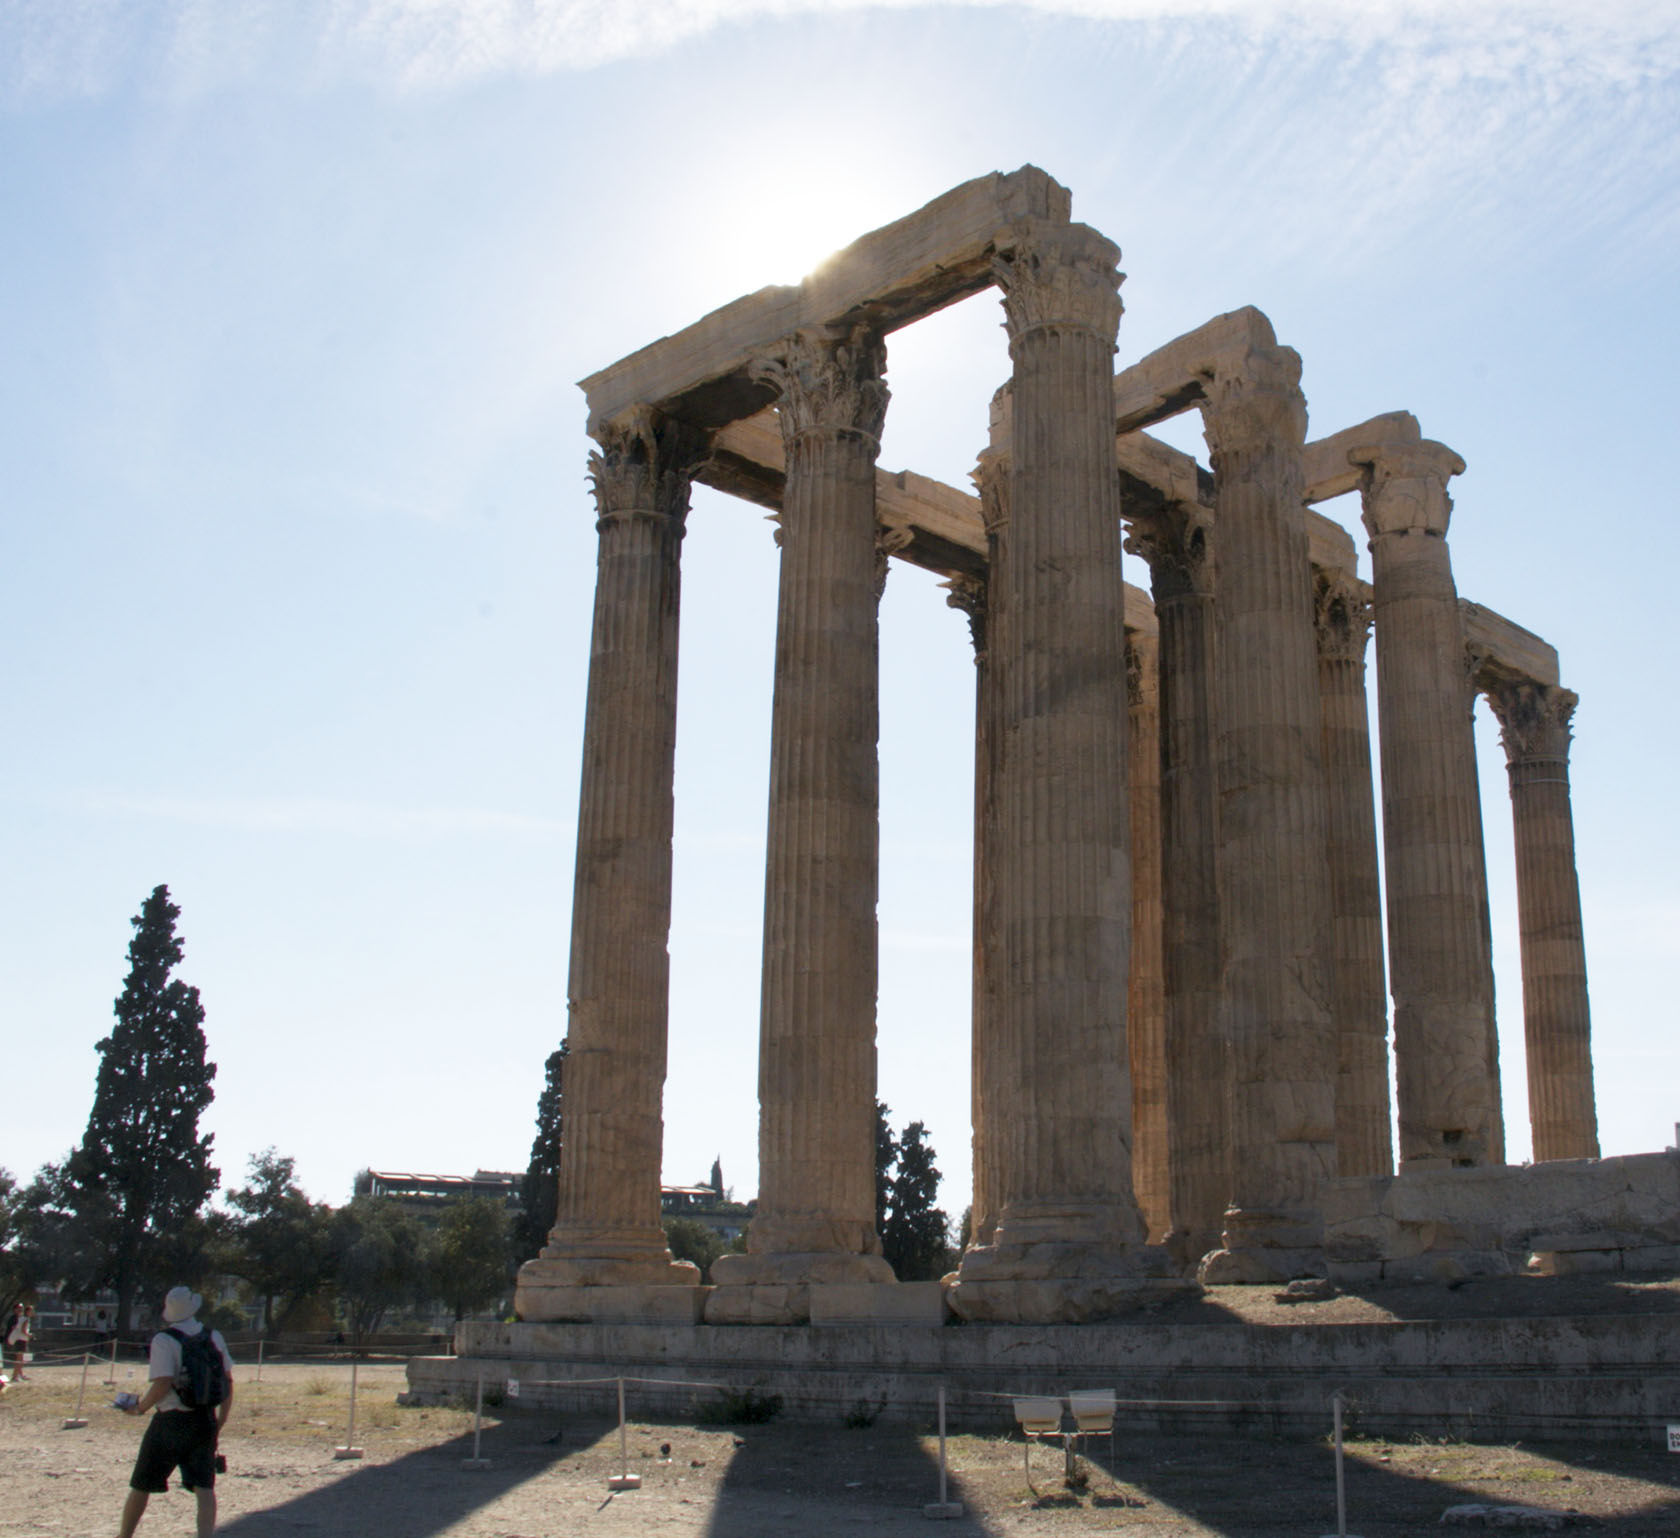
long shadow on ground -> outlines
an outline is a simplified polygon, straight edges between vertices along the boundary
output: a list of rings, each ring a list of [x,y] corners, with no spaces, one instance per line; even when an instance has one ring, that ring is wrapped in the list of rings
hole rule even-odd
[[[883,1423],[852,1429],[834,1423],[793,1425],[779,1422],[772,1427],[739,1427],[740,1440],[715,1496],[706,1538],[762,1538],[769,1534],[915,1533],[943,1534],[950,1538],[974,1538],[997,1530],[968,1512],[961,1518],[929,1526],[922,1515],[922,1507],[939,1499],[938,1461],[923,1444],[923,1427]],[[950,1499],[963,1500],[960,1481],[951,1481]]]
[[[488,1470],[463,1471],[462,1460],[473,1455],[473,1439],[470,1433],[381,1464],[345,1463],[345,1473],[280,1505],[222,1521],[217,1530],[225,1538],[272,1538],[312,1531],[327,1535],[367,1533],[383,1538],[428,1538],[584,1450],[597,1437],[597,1426],[587,1438],[568,1435],[568,1446],[541,1441],[548,1424],[523,1416],[484,1426],[481,1451],[492,1463]]]
[[[1274,1535],[1335,1531],[1335,1455],[1328,1443],[1251,1437],[1123,1435],[1114,1454],[1094,1453],[1088,1492],[1067,1492],[1060,1480],[1059,1457],[1052,1477],[1036,1459],[1034,1481],[1045,1506],[1097,1505],[1122,1493],[1140,1496],[1157,1519],[1174,1512],[1226,1538],[1264,1538]],[[1617,1449],[1583,1454],[1582,1449],[1524,1449],[1564,1467],[1529,1467],[1523,1476],[1501,1479],[1492,1471],[1507,1455],[1499,1448],[1449,1442],[1436,1448],[1422,1469],[1392,1467],[1350,1455],[1344,1465],[1349,1530],[1368,1538],[1404,1538],[1438,1526],[1446,1509],[1460,1505],[1521,1505],[1567,1514],[1574,1510],[1572,1469],[1614,1473],[1651,1482],[1673,1479],[1660,1448]],[[1585,1522],[1598,1531],[1623,1535],[1680,1535],[1680,1493]]]

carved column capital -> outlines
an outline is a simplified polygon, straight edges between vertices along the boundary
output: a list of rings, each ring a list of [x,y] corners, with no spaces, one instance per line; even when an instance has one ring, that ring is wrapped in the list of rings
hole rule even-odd
[[[1484,672],[1480,685],[1501,727],[1501,737],[1510,765],[1546,760],[1567,763],[1572,736],[1571,721],[1579,697],[1571,690],[1512,677],[1489,679]]]
[[[645,406],[638,406],[597,430],[598,450],[589,453],[589,472],[600,526],[625,519],[646,518],[669,520],[680,535],[686,516],[691,485],[709,450],[709,435]]]
[[[1306,403],[1300,387],[1301,359],[1292,348],[1280,347],[1250,348],[1239,367],[1224,369],[1203,380],[1202,422],[1217,476],[1220,455],[1284,443],[1298,450],[1304,445],[1307,422]]]
[[[979,493],[982,523],[988,536],[998,535],[1007,526],[1009,509],[1010,462],[1008,454],[989,448],[980,454],[970,477]]]
[[[977,662],[984,660],[986,651],[986,631],[988,588],[987,578],[979,575],[958,572],[941,585],[947,589],[947,605],[967,615]]]
[[[910,528],[902,526],[882,526],[877,528],[875,539],[875,594],[878,601],[883,596],[889,568],[890,557],[901,552],[914,543],[914,533]]]
[[[1057,225],[1029,219],[1016,225],[994,256],[993,273],[1003,293],[1006,326],[1012,348],[1026,337],[1038,331],[1087,331],[1113,349],[1123,307],[1117,290],[1124,277],[1118,272],[1119,248],[1096,231],[1084,225]]]
[[[1359,448],[1349,452],[1349,462],[1363,466],[1362,493],[1363,521],[1372,540],[1391,534],[1423,534],[1441,538],[1446,534],[1453,503],[1447,491],[1447,480],[1465,470],[1465,461],[1454,451],[1439,442],[1427,440]]]
[[[1133,513],[1123,548],[1145,560],[1150,568],[1153,593],[1157,603],[1181,596],[1209,597],[1213,588],[1213,565],[1209,542],[1212,520],[1207,510],[1195,504],[1171,501],[1160,508]]]
[[[1157,694],[1156,659],[1156,641],[1154,636],[1129,631],[1126,638],[1125,661],[1128,705],[1133,713],[1145,704],[1154,700]]]
[[[1370,587],[1351,572],[1314,569],[1315,625],[1319,655],[1323,658],[1346,661],[1362,661],[1366,652],[1372,620],[1372,597]]]
[[[890,393],[883,378],[887,354],[883,337],[866,327],[858,326],[845,331],[811,327],[792,333],[750,366],[751,378],[774,387],[784,440],[790,449],[806,434],[818,433],[867,439],[877,453]]]

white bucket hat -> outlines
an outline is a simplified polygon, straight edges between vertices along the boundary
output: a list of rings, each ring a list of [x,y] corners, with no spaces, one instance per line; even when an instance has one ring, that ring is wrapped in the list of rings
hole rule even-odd
[[[202,1297],[184,1286],[175,1286],[166,1296],[163,1308],[163,1318],[166,1325],[178,1324],[196,1314],[202,1303]]]

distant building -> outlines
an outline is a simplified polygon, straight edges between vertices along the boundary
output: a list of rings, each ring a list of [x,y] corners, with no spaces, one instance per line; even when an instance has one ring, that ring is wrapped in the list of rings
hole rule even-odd
[[[715,1231],[727,1245],[743,1234],[756,1209],[756,1202],[741,1203],[728,1199],[724,1185],[720,1160],[713,1160],[710,1183],[691,1186],[661,1185],[661,1211],[664,1218],[681,1218],[699,1222]]]
[[[395,1201],[407,1210],[423,1213],[454,1202],[475,1199],[500,1200],[516,1210],[520,1204],[521,1173],[480,1170],[471,1176],[374,1170],[368,1170],[368,1194]]]
[[[512,1210],[519,1210],[523,1173],[480,1170],[472,1176],[378,1170],[367,1171],[367,1194],[395,1202],[414,1214],[434,1213],[450,1203],[478,1198],[504,1201]],[[728,1244],[743,1233],[756,1208],[756,1202],[742,1203],[727,1199],[719,1162],[714,1161],[711,1183],[691,1186],[661,1186],[661,1217],[694,1219],[715,1231]]]

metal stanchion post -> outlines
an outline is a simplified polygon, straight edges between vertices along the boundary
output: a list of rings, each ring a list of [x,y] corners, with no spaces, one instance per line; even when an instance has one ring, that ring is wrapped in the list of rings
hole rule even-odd
[[[259,1337],[258,1353],[255,1380],[256,1385],[260,1385],[262,1378],[265,1340]]]
[[[481,1457],[481,1437],[484,1388],[483,1373],[480,1369],[476,1382],[473,1452],[472,1457],[462,1460],[462,1468],[473,1470],[488,1470],[491,1465],[490,1460]]]
[[[75,1410],[73,1415],[63,1421],[61,1429],[78,1429],[86,1427],[88,1423],[82,1416],[83,1403],[91,1353],[84,1352]]]
[[[1337,1522],[1335,1538],[1350,1538],[1347,1532],[1343,1445],[1343,1418],[1345,1395],[1343,1390],[1337,1389],[1332,1396],[1334,1453],[1335,1466]]]
[[[947,1443],[946,1428],[946,1389],[941,1383],[937,1389],[937,1403],[939,1450],[939,1501],[923,1507],[924,1516],[937,1519],[948,1519],[960,1517],[964,1511],[961,1503],[949,1501],[948,1496]]]
[[[621,1474],[608,1479],[609,1491],[639,1489],[641,1484],[640,1476],[631,1474],[628,1469],[627,1435],[626,1424],[624,1378],[620,1377],[617,1381],[617,1390],[621,1460]]]
[[[334,1449],[334,1458],[338,1460],[359,1459],[363,1457],[363,1449],[354,1445],[354,1440],[359,1362],[353,1356],[351,1370],[349,1416],[346,1445]]]

